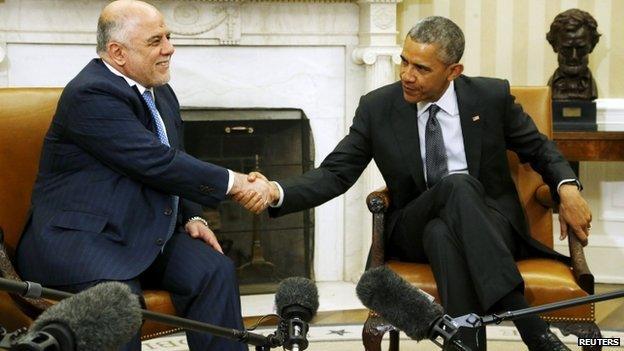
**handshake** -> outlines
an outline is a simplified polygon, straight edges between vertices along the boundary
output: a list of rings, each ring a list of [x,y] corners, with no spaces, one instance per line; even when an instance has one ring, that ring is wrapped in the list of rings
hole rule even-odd
[[[258,214],[265,210],[271,204],[275,204],[279,201],[280,195],[279,189],[275,183],[269,181],[265,176],[258,172],[252,172],[247,175],[239,173],[234,173],[234,183],[230,192],[231,197],[242,206],[251,212]]]

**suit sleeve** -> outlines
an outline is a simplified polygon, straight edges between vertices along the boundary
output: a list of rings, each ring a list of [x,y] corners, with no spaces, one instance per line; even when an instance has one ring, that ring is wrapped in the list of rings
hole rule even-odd
[[[166,193],[178,195],[184,198],[209,206],[214,205],[224,199],[227,188],[228,174],[226,169],[194,158],[182,151],[162,144],[154,134],[145,128],[138,118],[128,97],[104,89],[108,87],[92,87],[75,92],[70,92],[66,102],[62,96],[58,108],[64,110],[58,115],[63,116],[55,123],[60,123],[65,136],[98,160],[114,170],[142,183]]]
[[[559,182],[565,179],[575,179],[577,178],[567,161],[556,147],[555,143],[540,132],[529,115],[525,113],[520,105],[515,102],[515,98],[510,93],[509,82],[505,81],[505,123],[504,123],[506,143],[507,148],[517,153],[522,163],[529,162],[532,168],[541,175],[545,183],[549,185],[552,196],[555,201],[559,200],[557,190],[557,186]]]
[[[347,191],[357,180],[372,158],[370,130],[370,115],[363,96],[360,102],[348,134],[343,138],[335,148],[323,161],[318,168],[311,170],[300,176],[284,180],[279,182],[284,190],[284,200],[280,208],[270,208],[270,215],[275,217],[318,206]]]
[[[184,225],[190,218],[198,216],[201,217],[203,216],[203,210],[201,205],[197,203],[187,199],[181,197],[180,206],[180,220],[183,222],[180,224]],[[184,130],[183,128],[184,122],[182,122],[182,126],[178,131],[178,137],[179,143],[178,147],[181,151],[186,152],[184,145]]]

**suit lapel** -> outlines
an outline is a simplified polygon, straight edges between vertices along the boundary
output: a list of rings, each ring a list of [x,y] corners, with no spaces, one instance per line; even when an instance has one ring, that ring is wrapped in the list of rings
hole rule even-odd
[[[480,115],[478,96],[470,93],[470,82],[466,77],[460,76],[455,82],[455,87],[457,98],[464,144],[465,151],[469,174],[477,178],[479,177],[479,171],[482,141],[482,130],[483,116]]]
[[[174,113],[176,113],[171,107],[168,100],[166,95],[162,93],[163,89],[161,88],[155,88],[154,93],[156,97],[156,102],[157,108],[165,125],[166,130],[169,143],[172,147],[177,148],[179,144],[177,133],[177,131],[174,120]]]
[[[407,103],[400,93],[394,103],[394,107],[391,119],[392,126],[397,138],[399,148],[400,148],[407,166],[416,184],[420,191],[425,191],[426,187],[424,175],[419,140],[417,117],[417,109],[415,105]]]

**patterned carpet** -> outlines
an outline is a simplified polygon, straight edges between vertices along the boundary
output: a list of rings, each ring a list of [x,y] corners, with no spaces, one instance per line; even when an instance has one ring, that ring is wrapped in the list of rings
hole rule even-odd
[[[312,326],[308,335],[310,344],[307,350],[314,351],[362,351],[363,347],[360,338],[362,325],[336,325],[332,326]],[[488,349],[495,351],[520,351],[527,350],[525,345],[521,342],[514,327],[508,326],[493,326],[488,328]],[[171,336],[147,341],[143,343],[142,351],[188,351],[183,333]],[[401,351],[436,351],[441,349],[430,341],[417,342],[401,335]],[[556,330],[552,330],[573,350],[581,350],[581,347],[577,346],[577,339],[573,336],[564,337]],[[624,345],[624,332],[603,331],[604,337],[619,338],[622,345]],[[264,335],[271,333],[274,329],[264,328],[257,332]],[[624,346],[619,347],[605,347],[604,351],[624,350]],[[387,340],[382,343],[382,349],[387,351]],[[250,351],[256,350],[254,347],[250,347]]]
[[[363,321],[367,318],[367,310],[348,310],[343,311],[319,312],[313,321],[308,337],[310,344],[307,350],[314,351],[362,351],[361,333]],[[624,299],[620,298],[612,301],[601,302],[596,305],[596,321],[602,332],[604,337],[620,338],[620,344],[624,345]],[[521,341],[517,332],[510,322],[505,322],[499,326],[488,326],[488,350],[495,351],[523,351],[527,349]],[[171,336],[150,340],[143,343],[142,351],[188,351],[184,334],[179,334]],[[436,351],[441,349],[430,341],[416,342],[402,335],[400,351]],[[603,284],[596,284],[596,294],[624,289],[623,285]],[[557,329],[552,330],[573,350],[581,350],[581,347],[577,346],[577,338],[573,336],[563,337]],[[255,332],[266,335],[274,331],[274,327],[265,326]],[[624,350],[624,346],[619,347],[603,347],[604,351]],[[244,323],[248,326],[252,325],[257,318],[246,318]],[[387,350],[387,339],[382,345],[382,350]],[[249,349],[254,350],[254,346]]]

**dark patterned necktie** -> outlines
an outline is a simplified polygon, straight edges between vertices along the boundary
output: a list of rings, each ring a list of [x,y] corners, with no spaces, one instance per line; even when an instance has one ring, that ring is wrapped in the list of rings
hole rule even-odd
[[[427,186],[431,188],[443,177],[448,173],[447,158],[442,132],[436,116],[441,107],[433,104],[429,108],[429,117],[426,124],[425,130],[426,162]]]

